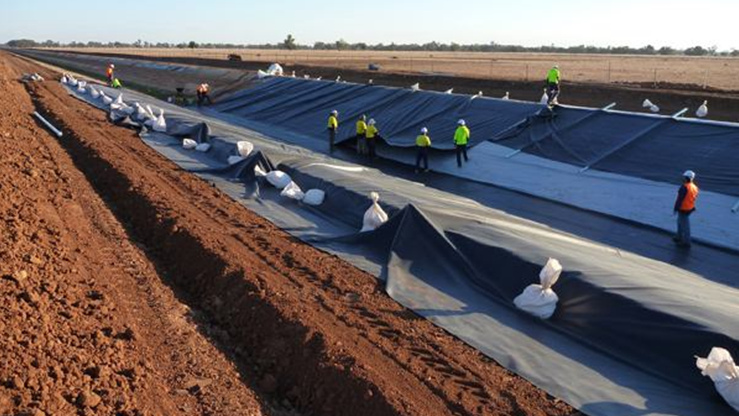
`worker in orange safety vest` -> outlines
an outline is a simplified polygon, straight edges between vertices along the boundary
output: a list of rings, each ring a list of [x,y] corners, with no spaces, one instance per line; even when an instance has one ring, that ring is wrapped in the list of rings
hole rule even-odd
[[[106,75],[109,87],[111,85],[112,85],[114,78],[114,73],[115,65],[111,63],[106,70]]]
[[[689,248],[691,245],[691,239],[690,216],[695,210],[697,198],[699,193],[699,188],[694,182],[696,174],[691,170],[687,170],[683,175],[683,183],[678,192],[674,207],[674,212],[677,216],[677,234],[673,239],[679,247]]]
[[[200,106],[204,104],[206,100],[209,106],[213,103],[209,95],[210,87],[208,83],[203,83],[198,86],[196,90],[197,98],[197,105]]]

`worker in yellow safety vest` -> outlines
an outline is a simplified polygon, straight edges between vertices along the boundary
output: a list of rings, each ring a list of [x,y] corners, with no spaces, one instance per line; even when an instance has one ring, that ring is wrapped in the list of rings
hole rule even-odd
[[[462,167],[462,156],[464,156],[464,161],[467,162],[468,160],[467,149],[468,143],[470,136],[470,131],[466,124],[465,119],[459,119],[458,122],[458,126],[454,134],[454,141],[456,152],[456,156],[458,167]]]
[[[328,119],[328,123],[327,127],[329,132],[329,151],[333,153],[336,134],[336,132],[339,126],[338,117],[338,110],[333,110],[330,114]]]
[[[551,106],[558,103],[557,99],[560,93],[560,86],[561,74],[558,65],[554,65],[547,73],[546,82],[546,88],[548,99],[548,105]]]
[[[122,88],[122,84],[120,80],[118,78],[114,78],[111,84],[111,87],[115,89],[119,89]]]
[[[678,246],[688,248],[691,246],[691,239],[690,216],[695,210],[697,198],[699,193],[699,189],[695,182],[695,174],[692,170],[688,170],[683,175],[683,184],[679,189],[677,198],[674,207],[674,212],[677,216],[677,234],[673,239]]]
[[[197,104],[199,107],[207,101],[208,105],[212,105],[212,101],[209,95],[210,90],[210,86],[206,83],[202,83],[196,88],[197,100]]]
[[[109,65],[106,70],[106,76],[108,83],[109,86],[111,86],[114,80],[114,73],[115,65],[111,63]]]
[[[368,156],[372,159],[376,159],[376,151],[377,139],[381,138],[376,123],[375,119],[370,119],[365,133],[366,140],[367,144]]]
[[[429,171],[428,155],[429,149],[431,145],[431,140],[428,134],[428,130],[425,126],[421,129],[421,133],[416,139],[417,155],[416,159],[415,172],[418,173],[421,167],[421,161],[425,162],[424,163],[424,173]]]
[[[356,133],[357,153],[361,155],[367,154],[367,145],[366,132],[367,130],[366,115],[361,115],[358,120],[356,124]]]

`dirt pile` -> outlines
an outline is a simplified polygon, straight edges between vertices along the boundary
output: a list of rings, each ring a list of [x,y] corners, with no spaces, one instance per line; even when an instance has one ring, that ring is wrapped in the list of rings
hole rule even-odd
[[[392,301],[374,278],[339,259],[301,243],[147,147],[132,131],[111,125],[104,114],[72,98],[56,83],[49,82],[28,87],[36,107],[66,133],[59,143],[31,123],[28,142],[36,141],[25,153],[9,149],[18,164],[2,175],[3,202],[38,195],[3,209],[3,215],[25,204],[37,219],[22,226],[23,243],[11,243],[4,251],[13,261],[3,282],[9,301],[31,314],[33,302],[76,312],[68,319],[55,310],[45,313],[53,318],[42,345],[70,344],[53,357],[53,365],[73,367],[76,381],[59,403],[81,414],[100,414],[101,406],[116,412],[117,397],[125,396],[129,414],[255,414],[392,415],[576,415],[573,410]],[[26,386],[32,361],[40,355],[19,345],[7,345],[19,354],[0,375],[10,381],[2,392],[8,396],[6,412],[28,409],[50,410],[51,399],[17,393],[12,378],[17,375]],[[60,241],[42,232],[46,247],[33,242],[31,232],[51,219],[59,218]],[[47,280],[68,288],[66,302],[55,302],[42,287]],[[26,296],[13,275],[24,270],[39,287]],[[51,181],[45,165],[53,166],[63,160],[67,180]],[[23,189],[12,188],[24,168],[46,176],[33,182],[29,173]],[[12,325],[35,340],[39,336],[19,317]],[[55,149],[49,164],[39,157],[36,147]],[[38,257],[50,272],[36,278],[39,267],[29,260]],[[16,72],[28,64],[1,54],[3,62],[11,61]],[[36,208],[51,197],[47,210]],[[23,90],[6,93],[23,97]],[[25,95],[26,110],[33,106]],[[67,193],[77,206],[67,203]],[[29,116],[22,110],[16,119]]]

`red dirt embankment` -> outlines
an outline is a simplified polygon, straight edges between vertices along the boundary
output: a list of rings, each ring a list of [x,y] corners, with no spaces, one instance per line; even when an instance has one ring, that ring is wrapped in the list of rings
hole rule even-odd
[[[130,408],[126,414],[254,414],[377,415],[573,415],[578,413],[391,300],[375,278],[338,259],[298,241],[196,177],[182,170],[145,145],[132,131],[111,125],[104,114],[71,97],[53,81],[28,86],[32,101],[13,79],[32,68],[25,62],[2,53],[3,97],[14,96],[11,106],[0,103],[4,115],[0,127],[0,142],[6,149],[0,179],[2,218],[13,227],[3,239],[3,324],[15,334],[0,341],[9,358],[0,367],[0,380],[10,380],[0,390],[0,414],[35,408],[56,414],[67,414],[51,407],[74,409],[79,414],[111,414],[120,406]],[[66,133],[59,142],[31,122],[28,114],[34,105]],[[70,376],[54,382],[55,366]],[[99,397],[105,412],[88,406]]]

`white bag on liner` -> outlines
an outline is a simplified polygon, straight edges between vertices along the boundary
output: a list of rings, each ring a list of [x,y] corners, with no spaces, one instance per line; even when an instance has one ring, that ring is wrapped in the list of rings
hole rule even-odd
[[[72,78],[70,78],[68,84],[73,87],[76,87],[78,85],[78,81],[76,79]]]
[[[93,99],[96,99],[100,97],[100,92],[96,89],[94,87],[90,87],[90,92]]]
[[[240,156],[236,155],[231,155],[233,156],[229,156],[227,159],[228,164],[231,165],[238,163],[244,160],[244,158]]]
[[[202,152],[204,153],[209,151],[211,147],[211,144],[209,143],[199,143],[195,148],[196,151]]]
[[[268,68],[267,72],[269,75],[276,76],[283,76],[284,72],[282,67],[278,63],[274,63]]]
[[[82,94],[86,93],[86,88],[83,86],[78,86],[77,91],[77,92]]]
[[[696,366],[701,370],[702,375],[710,377],[713,382],[717,391],[734,410],[739,411],[739,367],[736,366],[731,355],[726,349],[715,347],[711,349],[708,358],[696,357]]]
[[[547,95],[546,90],[545,90],[540,100],[540,104],[548,104],[549,100],[549,96]]]
[[[278,170],[274,170],[266,174],[267,181],[278,189],[283,189],[289,185],[293,181],[287,173]]]
[[[257,75],[258,79],[262,79],[271,76],[270,74],[264,71],[260,70],[258,70]]]
[[[702,104],[696,111],[696,116],[700,118],[706,117],[708,113],[707,100],[702,103]]]
[[[313,206],[317,206],[321,205],[324,201],[325,197],[325,192],[319,189],[311,189],[306,192],[304,197],[302,201],[305,204]]]
[[[160,111],[159,115],[154,123],[152,127],[153,130],[159,132],[165,132],[167,131],[167,127],[165,119],[163,114],[163,110],[160,109]]]
[[[257,177],[266,177],[267,175],[267,173],[258,165],[257,164],[254,168],[254,172]]]
[[[187,138],[185,138],[182,143],[182,147],[187,150],[192,150],[196,148],[198,144],[195,140]]]
[[[655,105],[648,99],[645,99],[642,104],[642,107],[647,108],[649,108]]]
[[[102,100],[104,103],[105,104],[109,105],[113,103],[113,99],[112,98],[107,96],[102,90],[100,93],[100,96]]]
[[[61,83],[63,84],[67,84],[69,81],[66,75],[63,75],[60,80]]]
[[[115,100],[114,103],[119,105],[123,105],[124,103],[122,95],[122,93],[120,93]]]
[[[157,117],[155,116],[153,111],[150,105],[147,104],[145,108],[147,113],[148,114],[150,119],[156,119]]]
[[[254,145],[250,142],[246,141],[240,141],[236,143],[237,147],[237,150],[239,155],[243,157],[248,157],[254,149]]]
[[[305,193],[301,189],[294,181],[290,181],[290,183],[282,190],[281,195],[288,198],[299,201],[303,200]]]
[[[372,200],[372,204],[365,213],[363,219],[363,226],[360,232],[371,231],[376,229],[386,222],[388,221],[388,216],[378,203],[379,199],[379,194],[376,192],[371,192],[370,196]]]
[[[529,286],[518,296],[513,300],[516,307],[542,319],[547,319],[551,317],[555,311],[558,300],[558,296],[551,288],[557,281],[562,271],[562,267],[558,260],[550,258],[539,274],[541,284],[533,284]]]

